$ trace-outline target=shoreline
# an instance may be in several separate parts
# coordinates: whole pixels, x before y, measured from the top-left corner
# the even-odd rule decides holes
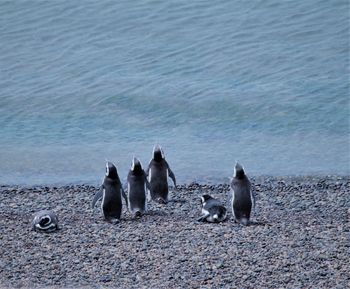
[[[19,288],[65,288],[69,287],[86,288],[243,288],[310,287],[345,288],[350,280],[348,259],[350,250],[348,241],[350,209],[350,176],[325,176],[250,177],[257,196],[256,209],[252,219],[257,225],[242,227],[234,222],[230,209],[227,221],[219,224],[198,223],[196,219],[200,216],[200,195],[208,193],[219,199],[229,207],[229,184],[206,184],[200,183],[180,184],[175,192],[171,191],[170,196],[172,200],[167,206],[149,202],[149,212],[140,219],[133,220],[124,205],[120,224],[114,225],[103,221],[99,205],[92,214],[90,204],[97,187],[89,185],[41,186],[24,187],[0,185],[0,224],[2,240],[0,270],[0,287]],[[31,215],[39,209],[52,209],[58,214],[60,231],[50,234],[41,234],[30,230]]]
[[[323,180],[321,179],[337,181],[337,180],[350,178],[350,175],[342,174],[321,174],[299,175],[251,175],[247,174],[252,183],[255,182],[262,182],[271,180],[275,181],[280,180],[306,181],[316,180]],[[64,182],[32,183],[34,182],[24,183],[12,183],[0,182],[0,188],[8,187],[21,188],[38,188],[47,187],[51,188],[78,186],[89,186],[98,187],[102,183],[100,179],[99,181],[86,181]],[[177,183],[183,186],[188,186],[192,184],[205,185],[222,185],[226,184],[229,185],[231,176],[226,176],[228,177],[216,178],[206,177],[190,179],[190,178],[184,181]],[[169,189],[173,187],[172,181],[168,179],[169,185]],[[126,183],[126,178],[121,180],[122,184]]]

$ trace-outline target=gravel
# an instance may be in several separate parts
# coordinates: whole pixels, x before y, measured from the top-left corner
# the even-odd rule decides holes
[[[0,186],[0,287],[23,288],[202,288],[350,288],[349,259],[350,177],[258,177],[252,179],[253,188],[257,196],[257,204],[253,218],[254,224],[246,228],[233,222],[231,210],[227,221],[220,224],[199,223],[195,220],[201,215],[199,198],[202,194],[209,193],[229,206],[229,188],[227,184],[201,184],[193,183],[181,186],[171,192],[172,201],[167,206],[150,202],[148,214],[139,219],[133,219],[124,206],[120,224],[111,224],[103,220],[99,207],[92,212],[90,205],[97,188],[93,186],[81,185],[54,187],[34,187]],[[58,215],[61,229],[53,233],[40,233],[31,231],[30,224],[33,213],[43,209],[53,209]]]

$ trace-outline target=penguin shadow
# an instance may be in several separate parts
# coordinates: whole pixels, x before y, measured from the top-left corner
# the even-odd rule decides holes
[[[188,201],[184,199],[169,199],[168,201],[164,202],[152,199],[147,203],[149,203],[149,207],[151,207],[152,208],[147,211],[157,210],[157,213],[154,213],[152,211],[151,215],[157,215],[158,212],[161,215],[169,215],[163,211],[165,210],[166,211],[172,210],[175,204],[175,206],[176,206],[184,204]]]
[[[153,200],[153,199],[149,201],[149,208],[146,214],[150,216],[158,216],[163,217],[168,216],[177,209],[173,206],[178,204],[181,205],[187,202],[187,200],[183,199],[176,199],[171,198],[166,202],[160,202],[156,200]]]
[[[249,226],[270,226],[270,224],[266,221],[250,221]]]
[[[182,198],[178,199],[171,199],[167,202],[170,203],[178,203],[182,204],[187,202],[187,200]]]
[[[253,221],[251,222],[253,226],[271,226],[271,225],[268,221],[264,220],[262,221]]]
[[[244,225],[235,220],[232,220],[231,223],[235,224],[235,225],[243,227],[258,226],[271,226],[271,224],[266,221],[262,221],[258,220],[254,221],[248,221],[250,222],[246,225]]]
[[[168,216],[168,213],[160,210],[153,209],[149,209],[145,212],[141,214],[143,215],[134,215],[129,212],[128,212],[122,217],[120,221],[124,223],[131,223],[148,222],[150,217],[164,217]]]
[[[30,228],[30,232],[36,235],[38,234],[39,235],[53,235],[63,233],[66,231],[68,231],[63,227],[60,226],[58,227],[53,231],[42,231],[36,230],[32,228]]]
[[[194,224],[196,225],[200,225],[215,226],[222,226],[226,224],[227,223],[229,223],[229,220],[227,219],[223,221],[219,222],[211,222],[203,220],[199,220],[202,219],[197,217],[196,216]]]
[[[182,204],[187,203],[187,200],[182,198],[178,198],[174,199],[170,199],[166,202],[159,202],[155,200],[149,200],[148,203],[148,210],[145,212],[140,216],[136,216],[132,215],[129,211],[125,212],[124,218],[122,220],[124,221],[133,223],[134,222],[139,222],[148,221],[149,216],[150,217],[162,217],[160,218],[168,217],[173,214],[174,208],[172,208],[172,204]]]
[[[168,216],[168,213],[164,211],[156,210],[151,209],[153,210],[149,210],[143,215],[148,216],[157,216],[161,217]]]

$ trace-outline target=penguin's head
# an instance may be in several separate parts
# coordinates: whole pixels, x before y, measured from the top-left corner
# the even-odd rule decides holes
[[[237,162],[236,163],[234,169],[234,173],[233,177],[235,178],[242,179],[245,175],[244,169],[243,169],[242,165]]]
[[[39,224],[41,227],[44,227],[51,223],[51,218],[48,214],[47,216],[44,216],[40,219]]]
[[[137,173],[142,172],[143,168],[142,170],[142,165],[139,159],[135,157],[133,157],[131,168],[130,170],[135,173]]]
[[[153,159],[156,161],[160,161],[164,159],[165,159],[163,150],[162,149],[160,145],[158,144],[156,144],[153,149]]]
[[[201,197],[201,201],[202,205],[208,201],[209,200],[213,198],[209,195],[207,194],[206,194],[202,196]]]
[[[117,176],[117,170],[114,164],[108,161],[106,163],[106,176],[110,178],[116,178]]]

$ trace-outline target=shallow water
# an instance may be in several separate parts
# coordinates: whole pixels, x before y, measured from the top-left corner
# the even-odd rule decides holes
[[[103,175],[105,158],[115,162],[123,179],[126,175],[133,155],[139,156],[145,166],[150,159],[153,145],[158,142],[163,146],[168,160],[179,181],[225,179],[232,174],[235,160],[241,161],[250,175],[350,174],[349,107],[349,1],[277,1],[177,1],[173,2],[147,1],[130,2],[126,1],[2,1],[0,7],[0,183],[13,184],[69,183],[74,182],[98,183]]]

